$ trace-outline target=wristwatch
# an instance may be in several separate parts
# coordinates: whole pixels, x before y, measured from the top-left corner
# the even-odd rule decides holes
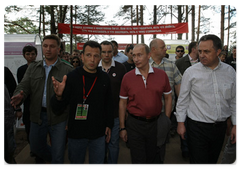
[[[124,128],[119,128],[119,132],[123,130],[126,130],[125,126]]]

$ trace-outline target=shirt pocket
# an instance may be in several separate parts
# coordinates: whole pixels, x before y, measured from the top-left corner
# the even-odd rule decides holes
[[[228,100],[232,98],[232,92],[231,94],[232,90],[232,84],[228,84],[224,83],[222,87],[223,92],[222,90],[223,98],[227,100]]]
[[[37,76],[32,76],[31,81],[31,86],[36,87],[38,87],[44,79],[45,78],[41,75],[35,75]]]

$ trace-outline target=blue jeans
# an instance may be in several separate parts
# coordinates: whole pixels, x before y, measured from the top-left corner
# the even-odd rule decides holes
[[[85,139],[78,139],[68,138],[68,156],[71,163],[76,164],[83,164],[85,160],[85,158],[87,147],[89,150],[89,163],[92,164],[100,164],[104,163],[105,151],[105,136],[103,136],[93,140]]]
[[[117,164],[118,160],[119,152],[119,118],[115,118],[114,121],[114,125],[111,132],[111,138],[109,144],[107,144],[108,154],[108,163],[111,164]]]
[[[30,143],[31,151],[37,155],[44,160],[53,163],[63,163],[64,161],[64,156],[66,140],[66,131],[65,129],[67,121],[65,121],[55,125],[48,125],[47,114],[46,112],[41,112],[41,117],[42,123],[41,125],[31,122],[30,137],[29,135],[30,141]],[[47,137],[48,133],[50,134],[51,141],[51,145],[50,147],[47,143]]]

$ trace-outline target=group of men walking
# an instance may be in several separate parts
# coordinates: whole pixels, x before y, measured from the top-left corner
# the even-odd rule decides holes
[[[233,125],[231,135],[232,144],[236,143],[236,74],[234,69],[219,60],[218,56],[222,47],[221,41],[216,35],[205,35],[189,49],[191,57],[191,52],[199,53],[199,62],[188,69],[183,69],[180,60],[176,64],[165,58],[166,52],[166,46],[163,40],[159,39],[152,40],[149,47],[145,44],[138,44],[131,49],[133,61],[136,67],[128,72],[123,64],[126,60],[118,62],[113,59],[115,44],[104,40],[101,44],[94,41],[89,41],[84,44],[82,58],[83,65],[73,70],[73,66],[61,61],[58,57],[60,46],[60,40],[55,34],[44,37],[42,45],[45,58],[40,61],[35,61],[30,64],[23,78],[17,87],[11,100],[11,104],[16,108],[29,96],[30,100],[30,119],[31,123],[30,142],[31,151],[45,161],[53,163],[63,163],[66,140],[66,133],[68,137],[68,156],[71,163],[84,163],[87,147],[89,151],[89,163],[117,163],[119,151],[119,136],[123,141],[128,142],[130,148],[132,163],[164,163],[166,141],[171,125],[170,116],[175,114],[178,122],[177,131],[184,141],[187,132],[187,138],[191,163],[216,163],[224,140],[227,125],[226,120],[230,118]],[[50,134],[51,142],[51,148],[47,143],[47,134]],[[175,101],[175,96],[178,96],[176,113],[174,113]]]

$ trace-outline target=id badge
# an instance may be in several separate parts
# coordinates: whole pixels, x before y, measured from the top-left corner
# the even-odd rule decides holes
[[[77,107],[76,111],[75,120],[87,120],[88,109],[89,105],[87,104],[78,104]]]

